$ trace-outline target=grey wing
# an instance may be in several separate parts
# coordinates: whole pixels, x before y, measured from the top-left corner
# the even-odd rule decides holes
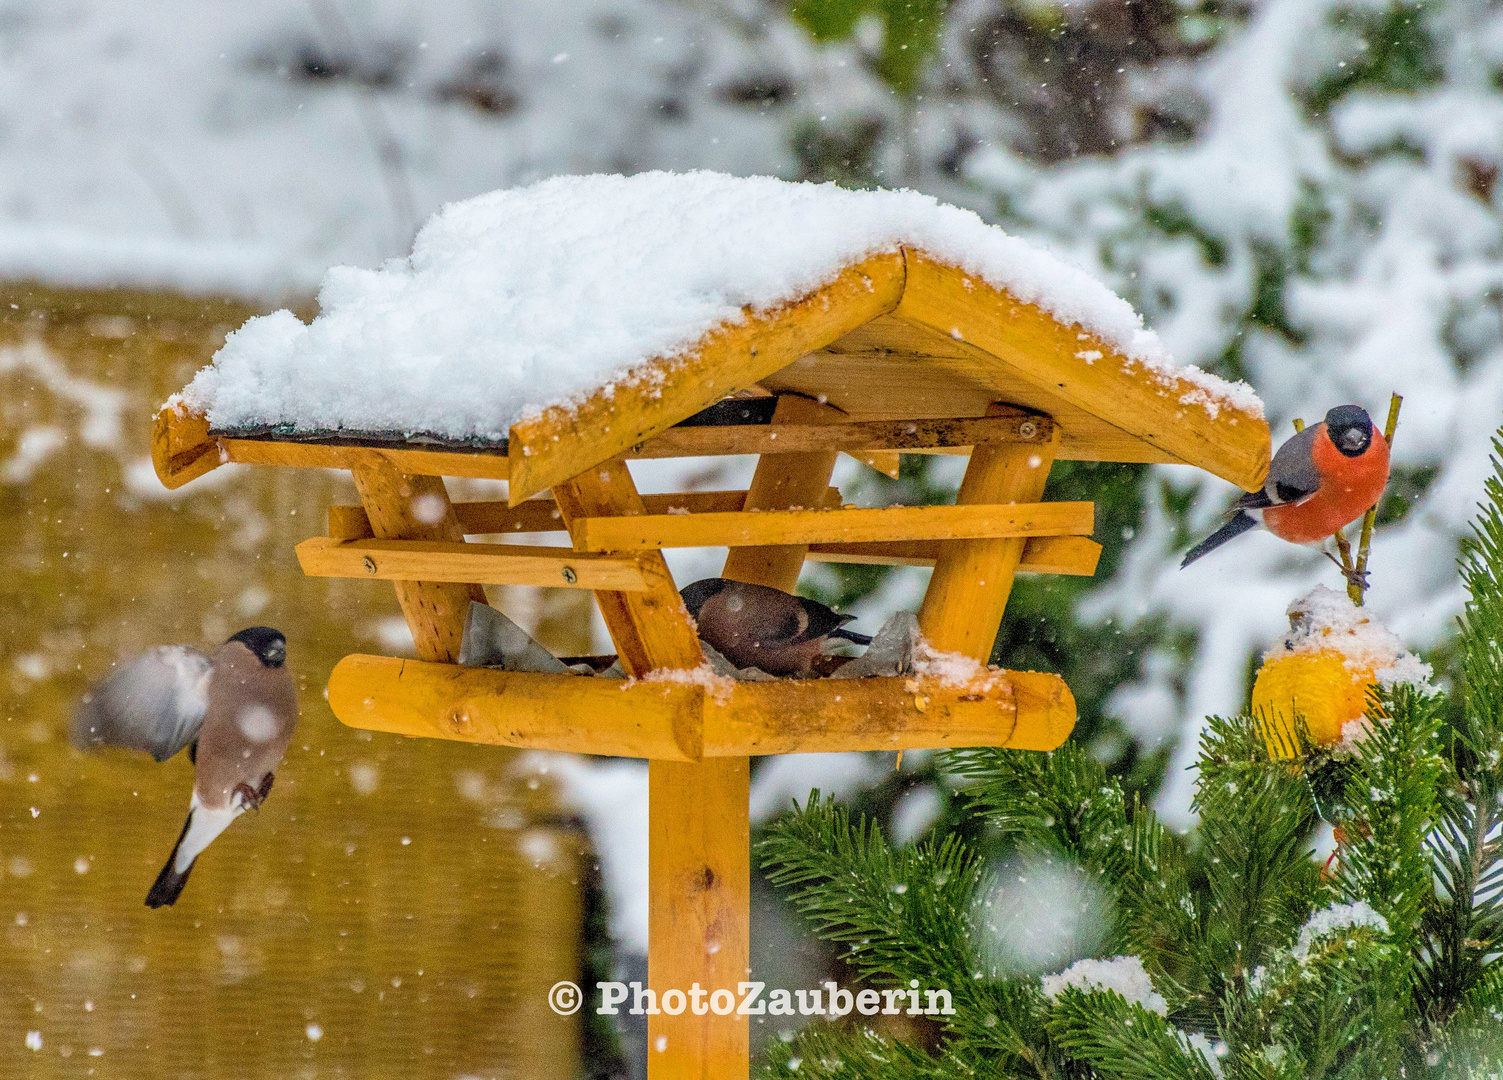
[[[1320,476],[1313,458],[1313,446],[1322,424],[1317,424],[1307,428],[1293,436],[1280,447],[1272,460],[1264,490],[1272,505],[1297,502],[1314,493],[1320,487]]]
[[[107,745],[146,751],[159,761],[165,761],[195,739],[207,710],[207,692],[211,663],[205,654],[186,646],[157,646],[108,677],[84,695],[74,717],[70,733],[74,744],[85,750]]]

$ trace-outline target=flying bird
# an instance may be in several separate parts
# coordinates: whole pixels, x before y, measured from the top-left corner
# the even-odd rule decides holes
[[[1362,515],[1380,499],[1389,475],[1389,447],[1366,411],[1357,405],[1342,405],[1330,410],[1323,421],[1295,434],[1279,448],[1271,463],[1266,483],[1261,490],[1242,495],[1224,526],[1195,546],[1184,556],[1182,567],[1260,524],[1282,539],[1297,544],[1319,544]]]
[[[854,616],[840,614],[818,602],[766,586],[744,583],[722,578],[708,578],[691,583],[680,591],[687,608],[698,624],[698,636],[738,668],[754,667],[772,675],[809,677],[826,641],[839,638],[866,646],[872,638],[843,628]]]
[[[296,690],[286,667],[285,636],[270,627],[251,627],[232,636],[210,656],[185,645],[157,646],[106,678],[84,695],[71,726],[72,742],[84,750],[110,745],[145,751],[161,763],[187,747],[196,771],[188,816],[176,844],[145,900],[152,909],[175,903],[199,854],[245,810],[258,808],[271,789],[275,771],[288,747],[298,714]]]

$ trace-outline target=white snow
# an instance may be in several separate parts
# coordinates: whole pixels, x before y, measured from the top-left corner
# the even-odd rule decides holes
[[[1288,655],[1333,652],[1341,655],[1345,668],[1355,672],[1371,672],[1385,689],[1401,683],[1427,688],[1433,673],[1431,668],[1408,651],[1398,637],[1373,617],[1369,609],[1356,607],[1346,594],[1322,585],[1290,605],[1287,610],[1291,625],[1289,633],[1264,654],[1264,662]]]
[[[1300,930],[1293,954],[1297,960],[1304,961],[1309,955],[1311,947],[1317,939],[1342,930],[1364,927],[1372,928],[1381,934],[1388,934],[1389,927],[1385,919],[1363,900],[1350,903],[1333,905],[1313,914]]]
[[[717,702],[723,703],[729,700],[735,688],[735,680],[718,674],[707,662],[696,667],[687,669],[667,668],[651,670],[639,681],[645,683],[663,683],[701,687]],[[628,678],[622,682],[622,689],[638,684],[638,680]]]
[[[1127,1000],[1161,1016],[1167,1015],[1167,1002],[1154,988],[1140,958],[1134,955],[1122,955],[1103,960],[1097,959],[1085,959],[1078,961],[1060,973],[1042,977],[1042,988],[1046,996],[1053,998],[1068,986],[1088,991],[1095,990],[1115,991]]]
[[[914,674],[934,680],[944,686],[982,691],[992,687],[1004,678],[1002,670],[990,666],[962,653],[936,650],[926,641],[920,640],[915,649],[912,669]]]
[[[964,210],[912,191],[864,191],[704,172],[651,174],[557,177],[525,188],[499,191],[448,206],[421,229],[410,256],[373,270],[335,267],[318,294],[322,313],[308,326],[285,310],[247,321],[183,393],[185,402],[221,429],[278,425],[294,431],[421,432],[454,439],[500,440],[512,423],[549,406],[575,402],[598,390],[652,394],[663,373],[647,361],[680,356],[715,327],[798,298],[870,255],[918,249],[1102,337],[1166,386],[1181,377],[1195,388],[1181,399],[1216,416],[1224,405],[1262,415],[1253,390],[1175,363],[1131,307],[1076,267]]]

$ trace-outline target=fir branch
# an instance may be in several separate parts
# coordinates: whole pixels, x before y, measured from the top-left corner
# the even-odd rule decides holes
[[[1460,771],[1466,780],[1483,773],[1497,781],[1503,758],[1503,466],[1498,457],[1503,454],[1503,440],[1494,437],[1493,475],[1485,482],[1486,499],[1463,553],[1459,569],[1470,598],[1460,620],[1459,644],[1462,664],[1465,711],[1459,734],[1471,756]]]
[[[1394,949],[1380,928],[1367,925],[1339,926],[1303,943],[1304,949],[1283,952],[1251,978],[1244,1005],[1223,1033],[1246,1054],[1251,1046],[1266,1061],[1269,1057],[1266,1047],[1280,1048],[1273,1056],[1281,1067],[1297,1060],[1301,1075],[1362,1080],[1372,1076],[1395,1075],[1403,1053],[1405,994],[1395,994],[1390,978]]]
[[[1074,986],[1061,991],[1049,1015],[1049,1030],[1056,1042],[1089,1063],[1100,1077],[1124,1080],[1219,1080],[1219,1074],[1200,1051],[1191,1046],[1187,1036],[1173,1027],[1165,1018],[1109,990],[1084,991]]]
[[[1126,798],[1116,780],[1079,744],[1068,743],[1047,754],[999,749],[973,749],[948,752],[941,767],[970,781],[963,789],[1003,839],[1024,850],[1054,851],[1076,862],[1115,899],[1116,916],[1106,951],[1139,955],[1160,989],[1176,1010],[1190,1006],[1198,1017],[1210,1016],[1209,998],[1215,993],[1200,943],[1200,907],[1191,889],[1189,861],[1183,839],[1165,830],[1151,809]]]
[[[1494,963],[1463,995],[1460,1007],[1447,1027],[1443,1041],[1446,1048],[1447,1065],[1460,1074],[1463,1067],[1469,1068],[1472,1075],[1495,1077],[1503,1073],[1503,964]]]
[[[766,1062],[759,1074],[767,1080],[796,1076],[813,1080],[937,1080],[964,1075],[947,1068],[942,1064],[903,1045],[868,1031],[845,1033],[824,1027],[801,1034],[793,1043],[773,1042]]]
[[[973,981],[973,963],[961,945],[971,934],[969,908],[984,878],[979,859],[956,837],[892,850],[873,821],[852,822],[846,809],[829,800],[822,800],[816,789],[802,809],[772,824],[758,849],[771,884],[792,888],[791,900],[821,938],[849,946],[841,956],[867,979],[896,984],[914,978],[940,980],[939,985],[968,984]]]
[[[975,1080],[978,1076],[1001,1076],[994,1072],[963,1068],[954,1060],[937,1059],[870,1030],[847,1031],[822,1025],[802,1032],[793,1040],[774,1039],[769,1042],[766,1061],[758,1071],[760,1080],[788,1080],[791,1076],[803,1080],[967,1080]]]
[[[1308,856],[1307,839],[1317,820],[1307,783],[1287,765],[1270,761],[1253,718],[1244,714],[1231,718],[1211,717],[1203,739],[1195,806],[1201,817],[1197,860],[1205,875],[1209,908],[1215,912],[1206,929],[1208,960],[1220,977],[1240,984],[1275,949],[1289,945],[1293,930],[1307,919],[1321,891],[1319,869]]]
[[[1129,826],[1121,836],[1120,857],[1110,863],[1111,878],[1119,888],[1117,950],[1139,956],[1157,988],[1177,1014],[1187,1012],[1200,1022],[1211,1018],[1215,981],[1203,931],[1203,906],[1192,885],[1192,869],[1183,839],[1167,831],[1148,807],[1137,807]]]
[[[1093,870],[1102,865],[1116,849],[1115,841],[1127,823],[1126,800],[1120,786],[1106,774],[1105,768],[1077,743],[1069,742],[1049,753],[987,748],[956,750],[942,755],[942,768],[969,781],[962,790],[973,799],[1004,842],[1023,849],[1054,850]]]
[[[1419,986],[1426,1022],[1434,1028],[1462,1006],[1471,988],[1482,980],[1503,947],[1503,821],[1499,799],[1503,789],[1503,619],[1503,467],[1499,461],[1503,443],[1494,438],[1493,474],[1485,484],[1485,499],[1459,567],[1470,598],[1460,621],[1459,650],[1462,672],[1461,709],[1453,710],[1452,773],[1440,789],[1440,819],[1428,845],[1442,892],[1425,917],[1425,963]]]
[[[1343,846],[1334,883],[1338,895],[1347,900],[1364,900],[1388,921],[1393,941],[1402,955],[1415,947],[1422,912],[1433,900],[1435,871],[1427,838],[1438,814],[1437,784],[1448,769],[1439,752],[1439,698],[1401,683],[1389,691],[1377,691],[1373,714],[1388,717],[1375,725],[1357,749],[1337,821],[1349,839]]]
[[[990,878],[957,838],[893,850],[870,820],[852,821],[846,809],[814,792],[798,812],[774,822],[758,848],[771,883],[792,889],[791,900],[820,938],[847,946],[841,957],[864,978],[881,985],[902,984],[915,977],[928,986],[950,989],[956,1014],[945,1019],[954,1044],[972,1054],[983,1054],[1012,1070],[1026,1069],[1039,1076],[1055,1075],[1047,1063],[1057,1058],[1041,1023],[1042,999],[1034,983],[982,982],[971,945],[974,939],[974,897],[989,891]]]

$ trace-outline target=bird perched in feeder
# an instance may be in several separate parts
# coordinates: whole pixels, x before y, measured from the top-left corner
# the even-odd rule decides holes
[[[1389,447],[1366,411],[1357,405],[1342,405],[1330,410],[1323,421],[1295,434],[1279,448],[1270,465],[1265,487],[1240,497],[1227,523],[1185,554],[1183,567],[1260,523],[1277,537],[1298,544],[1319,544],[1365,513],[1381,496],[1389,476]]]
[[[145,900],[153,909],[176,902],[198,855],[245,810],[258,808],[271,789],[274,772],[288,747],[298,714],[296,691],[286,667],[285,636],[270,627],[251,627],[232,636],[210,656],[184,645],[158,646],[109,676],[85,695],[75,715],[71,731],[74,744],[86,750],[109,744],[146,751],[160,763],[187,746],[196,770],[188,817],[176,844]]]
[[[808,677],[813,674],[813,666],[829,639],[841,639],[866,646],[872,638],[843,628],[854,616],[839,614],[821,603],[770,587],[719,578],[709,578],[691,583],[680,591],[687,608],[698,624],[698,636],[738,668],[754,667],[772,675]]]

